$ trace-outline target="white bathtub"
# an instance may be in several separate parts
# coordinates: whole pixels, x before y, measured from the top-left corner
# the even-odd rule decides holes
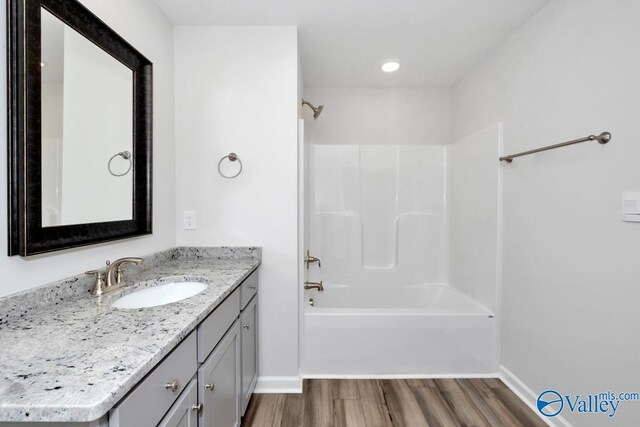
[[[324,292],[310,290],[305,292],[304,337],[302,360],[302,374],[306,377],[373,377],[396,376],[419,377],[452,376],[481,376],[495,373],[497,369],[495,349],[495,321],[493,313],[470,298],[450,287],[422,285],[402,286],[351,286],[327,284]],[[308,303],[313,298],[313,307]]]

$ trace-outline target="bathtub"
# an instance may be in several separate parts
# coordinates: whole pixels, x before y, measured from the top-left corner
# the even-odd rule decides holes
[[[421,285],[399,286],[366,285],[354,286],[326,284],[324,293],[314,290],[305,291],[304,331],[301,371],[304,377],[312,378],[333,377],[427,377],[450,376],[485,376],[497,373],[496,350],[496,323],[493,313],[469,297],[448,286]]]

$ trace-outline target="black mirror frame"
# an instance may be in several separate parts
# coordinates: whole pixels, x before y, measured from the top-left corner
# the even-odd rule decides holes
[[[41,253],[133,237],[152,233],[152,63],[77,0],[8,0],[7,58],[8,62],[8,229],[8,255],[30,256]],[[40,38],[41,6],[47,10],[133,71],[134,88],[133,107],[133,219],[129,220],[48,227],[42,227],[41,172],[41,42]]]

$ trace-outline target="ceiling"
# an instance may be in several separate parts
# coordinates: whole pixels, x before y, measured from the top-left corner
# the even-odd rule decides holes
[[[175,25],[295,25],[299,27],[299,42],[305,87],[448,87],[456,82],[477,63],[546,4],[548,0],[260,0],[224,1],[220,0],[155,0]],[[380,70],[381,62],[391,58],[400,60],[401,69],[388,75]]]

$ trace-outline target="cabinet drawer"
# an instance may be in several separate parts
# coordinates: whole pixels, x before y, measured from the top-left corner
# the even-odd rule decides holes
[[[216,346],[239,315],[240,299],[240,289],[237,289],[221,304],[199,325],[197,330],[198,338],[198,362],[202,363]]]
[[[182,341],[145,379],[141,381],[131,393],[126,397],[110,412],[109,421],[110,427],[147,426],[156,426],[170,408],[183,389],[187,386],[197,370],[196,349],[196,334],[192,333]]]
[[[247,277],[240,287],[241,293],[241,308],[243,310],[257,292],[258,288],[258,271],[256,270],[248,277]]]

